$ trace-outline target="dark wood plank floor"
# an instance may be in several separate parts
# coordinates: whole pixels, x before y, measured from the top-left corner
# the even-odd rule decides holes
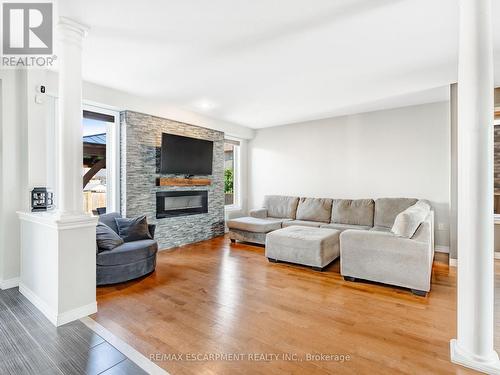
[[[15,288],[0,292],[0,374],[24,375],[73,374],[101,374],[105,375],[120,374],[147,374],[112,346],[79,321],[73,322],[56,328]]]
[[[120,285],[98,288],[98,312],[93,318],[147,356],[159,354],[156,362],[172,374],[373,374],[469,374],[474,372],[449,363],[449,342],[456,334],[456,270],[447,266],[447,256],[437,254],[432,279],[432,292],[425,298],[415,296],[405,289],[364,282],[345,282],[339,273],[339,260],[321,273],[299,266],[267,263],[262,247],[240,244],[230,245],[229,240],[223,237],[159,253],[157,271],[146,278]],[[186,355],[198,354],[207,355],[214,353],[247,353],[246,360],[208,360],[204,357],[186,361]],[[307,360],[308,353],[350,355],[350,360],[334,361],[329,358]],[[278,355],[278,360],[268,357],[263,362],[247,356],[252,353]]]

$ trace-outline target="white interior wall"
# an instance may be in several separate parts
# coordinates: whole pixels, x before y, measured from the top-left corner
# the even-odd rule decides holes
[[[47,152],[48,148],[47,139],[47,113],[52,103],[47,96],[37,92],[37,87],[46,80],[46,71],[42,70],[30,70],[26,72],[26,97],[27,119],[27,143],[30,147],[27,147],[27,163],[28,169],[27,174],[29,191],[36,186],[47,186],[47,178],[49,166],[47,164]]]
[[[436,212],[436,244],[445,247],[449,245],[449,215],[450,143],[450,102],[440,102],[295,124],[258,130],[254,138],[249,143],[249,207],[259,207],[265,194],[281,194],[316,197],[349,198],[407,197],[424,198],[430,200]]]
[[[27,76],[26,71],[6,70],[0,70],[2,85],[1,105],[2,109],[1,116],[2,135],[1,142],[1,169],[0,192],[2,204],[0,215],[0,223],[3,232],[0,238],[0,287],[4,288],[15,284],[19,274],[19,253],[20,243],[19,222],[16,214],[17,210],[26,209],[29,205],[29,197],[27,187],[27,117],[27,102],[26,98]]]
[[[47,119],[46,115],[47,101],[43,100],[39,103],[35,103],[36,89],[41,83],[45,82],[46,72],[42,70],[1,70],[0,77],[2,84],[2,94],[1,99],[2,113],[2,119],[1,123],[2,131],[0,160],[2,169],[0,180],[1,187],[0,192],[2,203],[0,214],[3,234],[0,238],[0,287],[9,287],[16,284],[19,273],[20,255],[19,251],[20,247],[19,221],[16,214],[17,210],[28,210],[30,205],[30,198],[29,193],[34,186],[47,186],[47,164],[46,160],[47,148],[46,138]]]

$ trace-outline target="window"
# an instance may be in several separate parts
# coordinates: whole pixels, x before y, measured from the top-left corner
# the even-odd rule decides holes
[[[119,210],[118,197],[118,185],[119,177],[117,174],[118,167],[117,160],[119,151],[117,146],[118,126],[118,114],[110,111],[94,107],[86,106],[83,112],[83,179],[84,201],[84,211],[95,215]]]
[[[239,206],[239,156],[240,142],[236,140],[226,139],[224,145],[224,183],[225,203],[226,207]]]

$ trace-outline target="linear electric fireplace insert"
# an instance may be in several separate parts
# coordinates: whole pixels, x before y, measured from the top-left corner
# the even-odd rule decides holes
[[[208,191],[168,191],[164,192],[156,192],[156,218],[164,218],[188,215],[200,214],[208,212]]]

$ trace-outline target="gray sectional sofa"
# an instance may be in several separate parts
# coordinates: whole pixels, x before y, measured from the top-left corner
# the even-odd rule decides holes
[[[341,262],[341,273],[346,280],[365,279],[410,288],[416,294],[422,295],[429,291],[434,251],[434,215],[430,205],[427,201],[410,198],[390,198],[345,200],[347,199],[305,198],[272,195],[265,197],[263,208],[250,211],[250,216],[227,221],[231,242],[243,241],[266,244],[266,237],[270,239],[266,255],[272,261],[285,261],[309,265],[319,270],[326,266],[324,259],[333,260],[337,252],[333,246],[323,248],[317,238],[338,238]],[[314,263],[303,262],[307,257],[303,252],[309,251],[307,243],[317,247],[320,256],[326,251],[330,252],[328,256]],[[339,234],[330,236],[313,228],[328,229]],[[304,228],[299,232],[282,229],[297,226]],[[267,235],[273,231],[272,237]]]

